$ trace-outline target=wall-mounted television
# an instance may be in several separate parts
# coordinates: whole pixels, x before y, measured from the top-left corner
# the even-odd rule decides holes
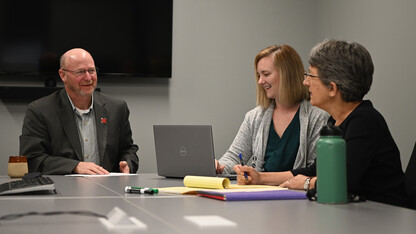
[[[99,76],[125,76],[135,78],[149,77],[166,78],[171,78],[172,50],[172,26],[173,0],[33,0],[29,1],[17,0],[0,0],[0,79],[8,77],[35,77],[43,79],[51,76],[59,79],[58,74],[60,56],[66,51],[72,48],[83,48],[91,53],[99,70]]]

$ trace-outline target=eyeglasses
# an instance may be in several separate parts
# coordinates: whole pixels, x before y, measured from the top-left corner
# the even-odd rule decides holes
[[[310,73],[305,72],[304,74],[304,78],[306,81],[307,77],[316,78],[320,78],[318,76],[310,74]]]
[[[98,68],[96,67],[92,68],[86,69],[73,70],[61,69],[64,71],[72,73],[73,75],[79,77],[83,75],[87,72],[91,75],[93,75],[97,73],[98,72]]]

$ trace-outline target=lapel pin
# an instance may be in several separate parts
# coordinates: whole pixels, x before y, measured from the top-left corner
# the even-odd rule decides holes
[[[107,119],[102,117],[101,119],[101,123],[104,124],[108,123],[107,122]]]

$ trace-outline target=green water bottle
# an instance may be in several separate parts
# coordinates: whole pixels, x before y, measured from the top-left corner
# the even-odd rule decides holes
[[[346,143],[342,137],[342,130],[338,127],[331,125],[325,125],[320,132],[320,138],[317,144],[317,199],[318,203],[338,204],[347,203],[347,185],[346,162]]]

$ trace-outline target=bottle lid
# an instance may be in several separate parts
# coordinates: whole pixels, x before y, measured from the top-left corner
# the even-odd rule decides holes
[[[320,135],[323,136],[342,136],[342,129],[338,127],[331,124],[326,124],[328,125],[323,126],[320,132]]]

